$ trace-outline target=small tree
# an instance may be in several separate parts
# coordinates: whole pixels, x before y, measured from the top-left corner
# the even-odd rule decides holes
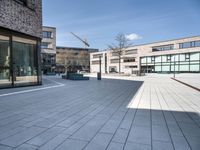
[[[126,38],[125,34],[121,33],[120,33],[116,36],[115,41],[117,42],[116,44],[108,45],[109,49],[110,49],[114,52],[113,53],[117,54],[115,55],[118,56],[119,66],[119,75],[121,72],[121,56],[123,55],[123,51],[128,47],[132,45],[130,44],[128,39]]]

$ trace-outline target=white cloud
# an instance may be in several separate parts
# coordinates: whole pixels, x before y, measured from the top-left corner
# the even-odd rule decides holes
[[[126,35],[126,38],[129,40],[136,40],[141,39],[143,38],[139,35],[135,33],[131,33],[131,34]]]

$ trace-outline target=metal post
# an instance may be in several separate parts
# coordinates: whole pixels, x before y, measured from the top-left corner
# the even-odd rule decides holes
[[[99,56],[99,72],[97,74],[97,79],[100,80],[101,80],[101,56]]]
[[[148,69],[149,69],[147,64],[147,76],[148,74]]]
[[[121,72],[121,55],[119,55],[119,75]]]
[[[100,68],[99,67],[100,70],[99,71],[101,75],[101,56],[99,56],[99,60]]]
[[[174,79],[175,77],[175,55],[174,57]]]

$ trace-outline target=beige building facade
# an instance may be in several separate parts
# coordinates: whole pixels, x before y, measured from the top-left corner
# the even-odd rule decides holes
[[[99,49],[85,48],[67,47],[61,47],[57,46],[56,49],[56,72],[60,73],[64,73],[66,71],[74,71],[72,72],[82,71],[89,72],[90,70],[90,53],[93,52],[97,52],[98,50]]]
[[[123,53],[121,57],[121,72],[125,74],[137,74],[142,72],[155,73],[189,72],[200,72],[200,36],[196,36],[194,37],[182,38],[180,39],[164,41],[147,44],[133,46],[123,50]],[[101,69],[102,73],[113,73],[119,71],[119,60],[117,55],[111,50],[107,50],[109,51],[104,51],[100,52],[92,53],[90,55],[91,72],[99,72],[99,55],[101,58]]]

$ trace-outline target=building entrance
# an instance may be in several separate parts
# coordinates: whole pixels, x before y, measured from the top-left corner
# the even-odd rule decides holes
[[[10,73],[10,53],[9,38],[8,36],[0,35],[0,87],[7,87],[11,86],[12,82],[12,79]]]

